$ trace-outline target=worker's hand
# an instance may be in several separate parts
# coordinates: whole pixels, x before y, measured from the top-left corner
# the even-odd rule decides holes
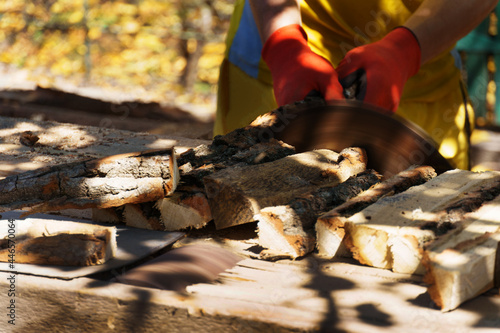
[[[329,61],[313,52],[307,44],[307,35],[300,25],[293,24],[281,28],[275,31],[268,39],[263,47],[262,56],[271,71],[275,97],[277,102],[280,106],[301,100],[305,98],[307,94],[314,90],[318,91],[326,100],[343,98],[342,87],[339,83],[337,73]]]
[[[417,73],[420,67],[421,52],[418,40],[410,30],[404,27],[398,27],[392,31],[379,41],[355,48],[348,52],[337,68],[340,81],[346,89],[354,83],[358,84],[356,98],[375,105],[391,110],[395,112],[399,105],[404,85],[409,78]]]

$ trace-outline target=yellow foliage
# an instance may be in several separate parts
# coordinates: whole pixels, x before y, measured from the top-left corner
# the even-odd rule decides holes
[[[91,29],[90,27],[88,34],[88,38],[92,40],[96,40],[100,38],[102,36],[102,32],[100,27],[92,27]]]
[[[25,1],[23,0],[3,0],[5,1],[0,1],[0,12],[7,12],[22,11],[22,10],[25,5]]]
[[[213,21],[212,28],[201,31],[198,22],[202,15],[206,15],[207,3],[196,0],[179,0],[175,1],[155,0],[130,1],[126,0],[56,0],[46,1],[0,0],[0,62],[32,70],[33,79],[41,86],[49,88],[58,77],[64,77],[78,84],[119,87],[125,91],[138,87],[153,95],[174,100],[178,94],[179,100],[198,101],[208,101],[206,95],[214,92],[224,51],[222,23],[227,25],[234,0],[215,0],[210,2],[219,15],[212,17]],[[200,46],[199,39],[204,41],[202,55],[197,64],[199,84],[195,85],[195,95],[187,96],[179,82],[188,65],[180,46],[186,46],[190,55]],[[83,82],[87,70],[90,75],[90,82]],[[226,16],[221,22],[220,15]],[[183,43],[187,37],[189,43]],[[90,67],[86,67],[89,59]]]
[[[68,18],[68,23],[73,24],[79,23],[83,20],[84,16],[84,14],[83,10],[80,10],[72,12]]]
[[[163,43],[162,43],[161,39],[154,35],[146,33],[139,33],[136,37],[134,41],[134,47],[135,47],[139,49],[144,48],[156,51],[162,51],[164,47]]]
[[[18,31],[22,30],[25,26],[26,22],[24,21],[22,13],[14,12],[12,13],[7,13],[3,15],[1,20],[0,21],[0,29],[4,29],[8,31]]]

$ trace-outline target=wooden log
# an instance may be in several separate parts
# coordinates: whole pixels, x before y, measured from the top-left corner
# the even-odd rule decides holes
[[[347,219],[344,228],[346,233],[345,238],[345,244],[352,252],[354,257],[362,263],[376,267],[390,269],[396,272],[415,274],[424,274],[425,270],[421,263],[423,246],[428,242],[454,229],[454,223],[462,218],[466,213],[476,210],[483,203],[493,199],[496,195],[500,194],[500,172],[491,172],[477,173],[461,170],[453,170],[440,175],[424,184],[413,187],[403,193],[381,199],[374,204]]]
[[[75,208],[103,208],[114,207],[130,203],[139,203],[157,200],[174,192],[179,179],[179,175],[173,149],[167,149],[117,155],[104,158],[47,167],[13,176],[8,177],[0,181],[0,211],[10,210],[27,207],[31,207],[29,214],[37,212],[52,211]]]
[[[156,206],[161,213],[161,221],[167,230],[174,231],[189,228],[201,228],[213,219],[205,192],[203,179],[213,173],[235,165],[243,166],[259,164],[277,160],[295,153],[294,147],[274,139],[264,142],[258,142],[254,139],[246,137],[244,129],[226,136],[219,136],[209,145],[201,145],[182,154],[179,158],[181,181],[175,195],[159,199]]]
[[[205,188],[216,227],[220,229],[254,221],[254,217],[262,208],[286,204],[292,199],[323,185],[336,185],[366,169],[366,158],[362,149],[356,148],[348,148],[340,154],[324,149],[292,155],[276,161],[253,166],[236,166],[218,172],[204,178]]]
[[[428,166],[420,166],[418,167],[412,167],[376,185],[319,217],[315,226],[317,239],[316,243],[319,255],[326,258],[330,258],[341,256],[349,256],[350,254],[343,243],[345,233],[344,228],[344,224],[347,218],[357,213],[384,197],[394,195],[402,192],[413,186],[422,184],[436,176],[434,169]]]
[[[258,227],[259,245],[276,252],[286,254],[293,258],[302,257],[314,249],[316,240],[314,230],[314,225],[319,214],[341,204],[380,181],[381,175],[372,170],[368,170],[337,185],[322,187],[300,197],[293,199],[288,205],[263,208],[254,218],[258,221]],[[348,158],[346,158],[339,163],[339,167],[342,167],[342,163],[346,162],[350,163]]]
[[[161,224],[163,224],[166,231],[175,231],[189,228],[193,228],[197,229],[202,227],[212,220],[212,216],[207,197],[202,189],[189,188],[189,191],[176,191],[173,195],[157,201],[156,206],[160,213]]]
[[[495,277],[500,275],[500,269],[498,262],[500,235],[500,195],[496,199],[483,205],[478,211],[468,214],[465,220],[458,222],[459,226],[453,231],[441,236],[424,248],[423,263],[427,272],[423,280],[429,284],[428,292],[432,299],[444,312],[455,309],[462,303],[479,295],[495,286]]]

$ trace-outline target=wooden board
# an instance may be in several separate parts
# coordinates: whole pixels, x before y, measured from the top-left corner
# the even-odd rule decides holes
[[[122,332],[137,331],[138,326],[144,332],[319,332],[376,332],[391,333],[410,332],[469,332],[481,329],[496,329],[500,324],[500,298],[491,295],[478,297],[452,312],[444,314],[434,308],[419,280],[409,276],[343,262],[322,262],[310,257],[308,261],[271,263],[254,260],[246,260],[220,277],[217,283],[191,286],[188,294],[173,292],[133,286],[88,278],[80,278],[68,281],[23,275],[16,275],[16,296],[15,301],[16,327],[8,326],[14,332],[65,331],[101,332],[112,330]],[[0,289],[8,291],[9,286],[9,273],[0,273]],[[0,304],[9,304],[10,299],[6,291],[0,294]]]

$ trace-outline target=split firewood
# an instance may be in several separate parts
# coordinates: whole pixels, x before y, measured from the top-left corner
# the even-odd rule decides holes
[[[155,230],[164,231],[165,227],[160,220],[160,213],[155,206],[155,202],[144,202],[146,203],[132,204],[127,204],[123,206],[123,219],[126,225],[132,227],[151,230]]]
[[[254,217],[262,208],[286,204],[303,193],[308,192],[325,185],[336,185],[365,170],[366,166],[366,158],[363,150],[358,148],[349,148],[339,154],[330,150],[324,149],[292,155],[276,161],[253,166],[234,167],[223,170],[204,178],[206,192],[216,227],[220,229],[254,221]]]
[[[178,162],[181,179],[174,195],[160,198],[154,205],[160,215],[159,221],[168,231],[190,228],[200,228],[207,224],[212,218],[205,192],[203,178],[223,169],[233,166],[254,165],[274,161],[295,153],[295,149],[291,146],[275,139],[266,137],[265,140],[259,137],[259,129],[250,126],[246,129],[238,129],[223,136],[217,136],[210,145],[202,145],[188,150],[179,156]],[[146,228],[155,228],[160,227],[151,220],[150,212],[140,212],[141,206],[134,206],[108,209],[93,209],[93,218],[97,221],[109,223],[117,223],[121,222],[138,227],[142,225]],[[131,216],[135,216],[137,220],[133,223],[131,217],[126,221],[125,211]]]
[[[349,252],[345,248],[343,241],[345,233],[344,228],[344,224],[347,218],[361,211],[381,198],[397,194],[402,192],[413,186],[419,185],[435,177],[436,174],[433,168],[429,166],[414,166],[376,185],[319,217],[315,226],[317,239],[316,243],[320,256],[327,258],[331,258],[341,256],[349,256]]]
[[[202,227],[212,220],[212,216],[207,197],[202,189],[190,188],[186,192],[181,189],[170,196],[157,201],[156,206],[160,213],[160,218],[165,230],[168,231],[175,231],[189,228],[193,228],[197,229]]]
[[[305,100],[282,106],[276,109],[258,117],[249,125],[243,129],[245,136],[251,137],[260,142],[264,142],[274,138],[278,138],[287,125],[302,112],[314,107],[325,106],[326,104],[325,100],[321,97],[306,97]]]
[[[167,149],[117,155],[104,158],[47,167],[8,177],[0,181],[0,211],[31,207],[30,211],[24,215],[37,212],[52,211],[64,209],[104,208],[120,206],[129,203],[139,203],[157,200],[173,193],[179,180],[179,175],[173,149]]]
[[[202,145],[187,151],[180,156],[178,162],[181,170],[182,182],[188,186],[198,186],[203,188],[203,178],[217,171],[236,165],[254,165],[274,161],[295,153],[295,149],[291,146],[275,139],[263,143],[253,142],[249,142],[238,137],[232,141],[225,137],[216,137],[211,145]],[[243,143],[235,140],[243,140]]]
[[[279,108],[259,118],[247,127],[235,130],[225,135],[216,136],[210,145],[201,145],[193,149],[190,149],[179,156],[178,163],[181,176],[181,181],[177,189],[178,194],[160,199],[155,205],[161,213],[160,222],[169,230],[178,230],[175,228],[200,228],[212,219],[206,196],[204,192],[204,177],[231,166],[255,165],[278,160],[295,153],[294,147],[275,139],[273,133],[278,130],[284,121],[309,106],[324,103],[323,99],[312,99],[306,102],[299,102]],[[101,211],[94,209],[93,214],[99,221],[116,223],[117,217],[122,220],[121,211]],[[143,216],[139,219],[144,222],[148,220],[147,213],[141,213],[136,206],[127,210]],[[124,207],[120,208],[125,211]]]
[[[466,215],[466,219],[457,223],[458,225],[456,229],[438,238],[426,247],[424,253],[423,263],[427,271],[423,280],[429,284],[428,292],[434,302],[444,311],[449,311],[454,309],[464,302],[477,296],[494,287],[498,287],[498,281],[494,282],[500,275],[500,195],[492,201],[485,204],[477,211]]]
[[[455,228],[455,222],[460,221],[465,214],[476,210],[485,202],[492,200],[500,193],[500,172],[490,172],[478,173],[461,170],[451,170],[421,185],[413,187],[406,191],[396,195],[383,198],[360,212],[347,219],[344,226],[345,232],[345,245],[353,252],[353,257],[364,264],[376,267],[390,269],[398,273],[424,274],[425,270],[421,263],[423,246],[428,242],[433,240],[438,236],[446,234]]]
[[[213,219],[205,192],[203,179],[213,173],[235,165],[242,166],[259,164],[277,160],[295,153],[294,147],[277,140],[272,139],[267,142],[259,142],[245,136],[243,131],[238,130],[225,136],[216,137],[210,146],[202,145],[182,154],[179,158],[181,181],[174,195],[160,199],[156,205],[161,214],[161,220],[167,230],[171,231],[189,228],[201,228]]]
[[[276,252],[286,254],[293,258],[301,257],[312,251],[315,245],[314,225],[319,214],[343,203],[347,200],[366,190],[381,180],[382,176],[371,169],[348,179],[340,184],[322,187],[292,200],[286,205],[263,208],[254,218],[258,221],[259,245]],[[351,163],[348,156],[338,164],[338,168],[343,168],[343,163]]]

